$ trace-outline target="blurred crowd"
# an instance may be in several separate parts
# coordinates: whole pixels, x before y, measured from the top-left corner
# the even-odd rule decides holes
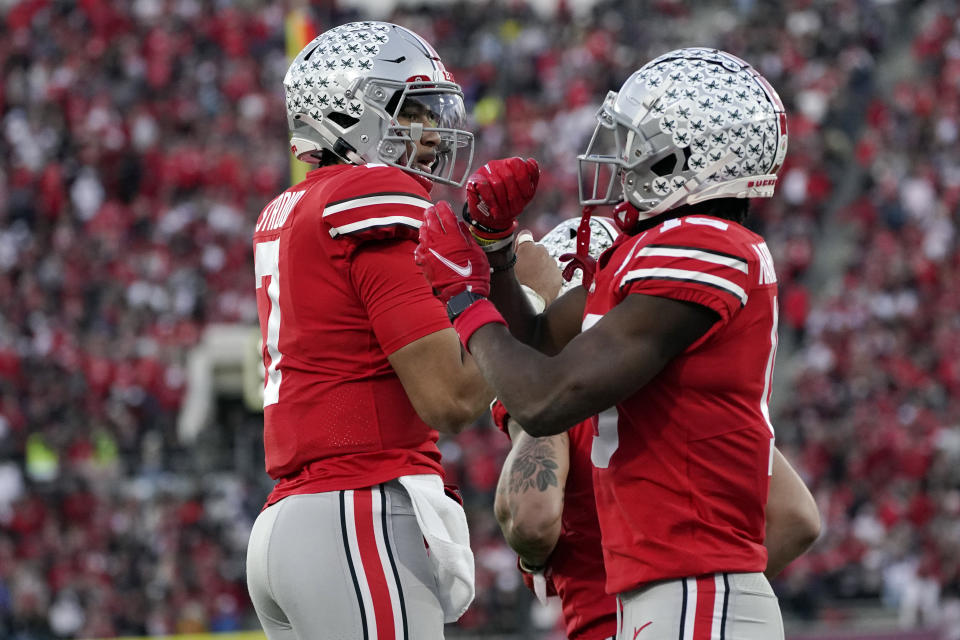
[[[176,419],[185,389],[185,355],[210,323],[256,324],[250,230],[262,206],[290,180],[282,81],[286,67],[283,6],[255,0],[24,0],[0,4],[0,634],[18,640],[174,633],[256,627],[242,578],[246,536],[269,486],[257,456],[208,455],[177,440]],[[793,0],[780,3],[605,0],[578,14],[561,0],[547,17],[518,0],[467,0],[375,16],[408,26],[433,43],[464,89],[478,141],[477,162],[509,155],[535,156],[545,168],[538,196],[523,220],[537,234],[578,213],[575,155],[585,147],[600,99],[647,59],[679,46],[714,45],[749,60],[776,86],[790,113],[790,149],[775,199],[755,203],[752,225],[765,235],[779,269],[783,345],[796,376],[776,405],[779,442],[819,498],[825,535],[776,585],[786,614],[816,621],[843,617],[838,599],[873,599],[898,612],[903,626],[960,624],[960,259],[955,232],[960,191],[960,16],[954,3]],[[483,418],[475,428],[441,443],[450,480],[463,488],[477,561],[478,600],[458,625],[464,630],[526,634],[555,620],[532,606],[492,515],[493,491],[509,443]],[[326,1],[310,9],[318,29],[366,16]],[[234,408],[224,432],[259,430],[257,417]],[[828,245],[842,267],[823,278],[814,268]],[[462,195],[439,187],[434,195],[462,200]]]
[[[825,535],[786,577],[786,590],[814,612],[826,605],[826,595],[878,596],[897,610],[901,626],[943,625],[952,639],[960,637],[960,261],[956,233],[960,203],[960,11],[955,3],[931,3],[916,14],[903,53],[909,74],[891,79],[890,88],[871,97],[855,144],[850,175],[856,187],[849,202],[833,224],[851,234],[851,250],[826,285],[821,301],[808,314],[793,392],[786,400],[780,423],[789,425],[791,450],[814,487],[825,522]]]

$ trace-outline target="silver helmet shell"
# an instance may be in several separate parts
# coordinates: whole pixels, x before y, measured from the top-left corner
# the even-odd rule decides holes
[[[556,261],[559,267],[563,269],[566,263],[560,262],[560,256],[567,254],[574,254],[577,250],[577,232],[581,221],[580,217],[568,219],[558,224],[541,238],[538,243],[546,248],[551,257]],[[591,237],[589,248],[589,254],[592,258],[596,259],[611,246],[619,235],[619,230],[613,221],[604,217],[595,216],[590,218]],[[582,283],[582,270],[576,270],[570,281],[564,281],[560,290],[560,295]]]
[[[613,204],[625,198],[639,211],[641,221],[681,205],[722,197],[771,197],[787,150],[787,126],[784,107],[774,88],[746,62],[726,52],[703,48],[689,48],[672,51],[653,60],[631,75],[618,92],[610,92],[597,115],[598,122],[585,154],[578,156],[580,173],[580,200],[583,205]]]
[[[343,161],[354,164],[383,163],[440,183],[461,186],[469,173],[473,155],[473,135],[464,129],[466,118],[462,91],[429,43],[409,29],[387,22],[365,21],[344,24],[323,33],[306,45],[289,66],[284,82],[291,149],[296,157],[307,162],[317,162],[320,150],[327,149]],[[416,142],[431,132],[440,136],[432,166],[425,168],[418,162]],[[411,105],[425,115],[424,121],[401,125],[398,119],[402,109]]]

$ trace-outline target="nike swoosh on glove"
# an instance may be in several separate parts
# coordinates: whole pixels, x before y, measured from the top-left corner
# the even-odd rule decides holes
[[[478,243],[487,251],[494,251],[504,247],[511,242],[517,227],[517,218],[535,195],[539,180],[540,170],[536,160],[514,157],[490,161],[470,176],[466,184],[467,198],[467,209],[463,217],[471,226],[471,232]]]
[[[445,304],[453,296],[468,290],[487,297],[490,289],[490,271],[488,261],[483,251],[472,239],[467,225],[456,216],[447,202],[441,201],[426,209],[419,233],[419,243],[414,253],[415,263],[421,267],[436,296]]]

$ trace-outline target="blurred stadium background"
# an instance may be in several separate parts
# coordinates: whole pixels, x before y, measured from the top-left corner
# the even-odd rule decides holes
[[[462,0],[396,4],[391,0],[321,0],[300,8],[252,0],[0,0],[0,637],[21,640],[238,632],[258,629],[246,594],[243,558],[248,531],[270,485],[263,469],[254,349],[256,317],[250,247],[251,227],[261,207],[291,179],[281,81],[287,65],[285,39],[357,18],[385,19],[410,27],[434,43],[464,88],[478,137],[478,161],[509,155],[534,155],[547,170],[525,223],[540,233],[577,211],[574,155],[584,147],[599,100],[646,59],[678,46],[715,45],[752,61],[778,89],[790,112],[790,149],[777,198],[757,205],[752,223],[767,239],[778,265],[782,290],[781,341],[774,398],[778,443],[815,492],[825,526],[816,546],[775,581],[791,639],[960,639],[960,258],[956,233],[960,204],[960,6],[951,1],[801,0],[682,3],[669,0]],[[477,561],[478,600],[448,635],[466,638],[558,638],[557,611],[534,604],[519,579],[492,515],[493,489],[508,443],[484,418],[471,430],[441,443],[450,478],[464,489]]]

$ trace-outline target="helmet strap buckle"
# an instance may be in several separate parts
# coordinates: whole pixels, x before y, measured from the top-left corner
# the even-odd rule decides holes
[[[582,285],[589,290],[595,275],[597,261],[589,253],[589,248],[592,235],[590,220],[595,206],[584,206],[581,219],[577,232],[577,246],[576,253],[560,255],[560,261],[569,262],[562,271],[562,277],[568,282],[573,278],[575,271],[579,269],[582,274]]]

